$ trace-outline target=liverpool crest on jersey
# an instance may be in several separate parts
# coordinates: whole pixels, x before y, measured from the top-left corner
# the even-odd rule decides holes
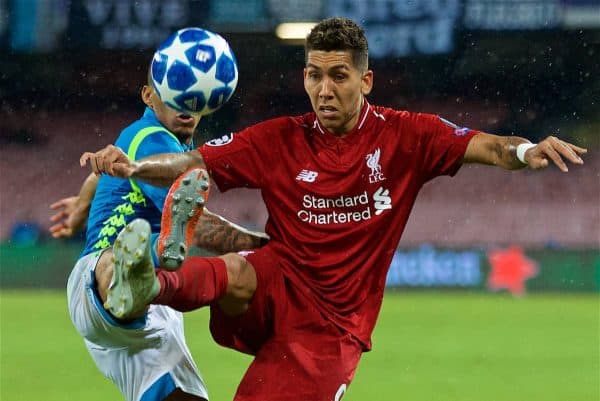
[[[366,156],[366,163],[367,167],[369,167],[371,171],[369,177],[369,183],[375,183],[383,181],[386,179],[382,172],[382,168],[379,162],[381,151],[378,147],[374,152]]]

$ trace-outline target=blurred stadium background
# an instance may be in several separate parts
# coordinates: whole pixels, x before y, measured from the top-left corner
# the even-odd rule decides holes
[[[389,290],[375,338],[374,352],[366,354],[345,400],[600,400],[600,155],[600,0],[585,0],[216,0],[0,0],[0,324],[0,400],[120,399],[114,387],[97,372],[68,319],[64,291],[65,280],[82,246],[81,237],[62,242],[48,238],[50,202],[76,193],[88,171],[78,167],[79,154],[111,144],[121,129],[144,110],[138,93],[155,46],[177,28],[199,26],[219,32],[230,42],[238,61],[240,80],[234,97],[223,109],[201,122],[196,142],[205,141],[264,119],[285,114],[300,114],[311,109],[302,87],[303,48],[297,39],[282,39],[275,34],[280,23],[316,21],[324,17],[342,15],[361,21],[369,37],[375,86],[370,102],[401,109],[436,113],[456,123],[494,133],[520,135],[536,141],[552,133],[589,149],[584,165],[572,167],[567,175],[552,168],[542,172],[507,172],[481,166],[464,166],[455,178],[441,178],[427,185],[420,195],[388,276]],[[230,399],[248,359],[212,345],[206,327],[206,312],[188,314],[188,340],[215,400]],[[248,189],[221,194],[214,191],[208,207],[240,224],[261,230],[267,217],[259,194]]]

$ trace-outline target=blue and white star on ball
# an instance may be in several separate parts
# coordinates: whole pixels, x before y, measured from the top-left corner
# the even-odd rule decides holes
[[[227,102],[236,88],[238,77],[238,72],[236,60],[226,40],[219,35],[200,28],[185,28],[170,36],[159,48],[155,54],[152,62],[151,73],[154,86],[162,101],[169,106],[179,111],[189,113],[210,114]]]

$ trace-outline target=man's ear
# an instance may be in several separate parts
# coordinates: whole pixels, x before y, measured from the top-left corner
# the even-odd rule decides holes
[[[366,96],[367,95],[371,92],[373,85],[373,72],[372,70],[368,70],[363,74],[361,82],[361,90],[362,94]]]
[[[146,105],[152,109],[153,109],[152,95],[154,94],[154,89],[149,85],[144,85],[141,90],[141,97],[143,101]]]

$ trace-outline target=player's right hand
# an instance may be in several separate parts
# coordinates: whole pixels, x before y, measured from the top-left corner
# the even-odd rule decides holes
[[[89,161],[93,172],[97,175],[104,173],[106,173],[112,176],[123,178],[128,178],[132,176],[135,166],[123,151],[119,148],[113,145],[109,145],[101,150],[94,153],[92,152],[87,152],[83,153],[80,159],[80,164],[83,168]]]
[[[52,223],[54,223],[49,229],[49,231],[53,238],[69,238],[83,229],[87,220],[89,209],[81,204],[79,196],[73,196],[58,200],[50,205],[51,209],[57,212],[49,218]]]

